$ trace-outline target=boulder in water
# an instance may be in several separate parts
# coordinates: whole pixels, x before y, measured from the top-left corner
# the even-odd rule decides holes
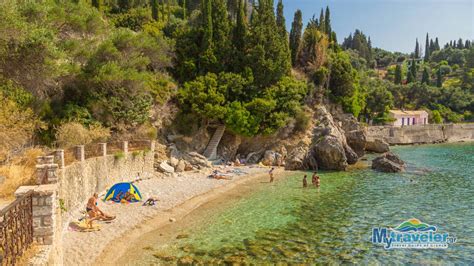
[[[372,161],[372,169],[374,169],[378,171],[385,172],[393,173],[400,172],[405,170],[405,162],[402,160],[396,155],[390,152],[388,152],[376,158]]]
[[[389,144],[383,140],[381,139],[374,139],[372,140],[367,140],[365,148],[366,151],[378,153],[384,153],[389,151],[390,149]]]

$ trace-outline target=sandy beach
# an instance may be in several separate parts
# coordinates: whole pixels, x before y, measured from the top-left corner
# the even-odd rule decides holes
[[[178,220],[184,217],[199,206],[238,185],[255,178],[265,178],[269,168],[247,167],[233,167],[228,169],[238,169],[245,174],[234,174],[231,180],[215,180],[207,177],[212,171],[211,169],[204,171],[183,173],[172,176],[156,173],[150,178],[137,183],[144,199],[153,196],[160,200],[156,206],[144,207],[141,203],[129,204],[122,204],[99,202],[99,207],[106,213],[118,216],[112,223],[97,222],[101,227],[100,231],[86,233],[73,231],[66,229],[63,235],[64,258],[63,265],[92,265],[109,264],[122,255],[129,247],[126,243],[131,243],[141,235]],[[80,212],[74,213],[80,218]]]

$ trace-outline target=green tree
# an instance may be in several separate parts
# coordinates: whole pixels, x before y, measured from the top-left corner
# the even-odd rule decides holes
[[[132,1],[126,0],[118,0],[118,6],[121,12],[126,12],[131,8],[131,4],[129,3]]]
[[[440,67],[437,72],[437,81],[436,86],[439,88],[443,87],[442,86],[443,80],[441,67]]]
[[[430,81],[430,77],[429,72],[427,67],[425,67],[423,71],[422,78],[422,84],[428,84],[429,86]]]
[[[402,69],[400,64],[397,64],[395,70],[395,76],[394,83],[399,85],[402,84]]]
[[[325,15],[325,20],[324,24],[325,28],[325,32],[328,36],[331,41],[331,37],[332,29],[331,27],[330,12],[328,5],[326,8]]]
[[[288,41],[282,38],[278,30],[276,23],[272,0],[261,0],[254,13],[251,22],[249,42],[249,61],[253,63],[250,64],[255,80],[256,85],[261,88],[267,87],[273,84],[279,80],[284,76],[290,73],[291,63]]]
[[[151,5],[152,17],[156,22],[159,18],[159,11],[158,0],[151,0]]]
[[[231,27],[227,10],[226,0],[212,0],[212,34],[213,52],[216,59],[216,65],[211,69],[216,73],[223,71],[227,71],[229,67],[231,60],[229,56],[232,50],[231,43]]]
[[[321,8],[319,20],[319,30],[322,32],[326,32],[326,27],[325,23],[324,12],[323,8]]]
[[[284,7],[282,1],[283,0],[279,0],[277,6],[276,23],[281,36],[281,38],[282,38],[286,39],[287,37],[286,24],[284,14]]]
[[[245,5],[243,2],[246,0],[238,0],[238,9],[237,13],[236,24],[233,30],[232,41],[233,39],[233,49],[234,53],[233,54],[233,71],[240,73],[244,70],[247,53],[247,46],[248,30]]]
[[[413,59],[412,58],[410,68],[410,72],[412,76],[412,81],[415,81],[417,78],[417,64],[415,60]]]
[[[413,80],[416,78],[414,78],[412,73],[410,70],[407,75],[407,83],[411,83],[415,81]]]
[[[100,2],[102,1],[98,0],[92,0],[91,2],[92,6],[100,10],[101,4]]]
[[[442,122],[442,118],[440,112],[438,110],[434,110],[432,113],[432,119],[435,124],[441,124]]]
[[[426,36],[425,51],[424,57],[424,61],[429,61],[430,53],[430,49],[429,36],[427,32]]]
[[[302,14],[301,10],[298,9],[295,13],[294,15],[294,19],[292,25],[292,27],[290,33],[289,43],[291,52],[291,56],[292,64],[294,67],[296,64],[297,58],[301,43],[302,27],[303,27],[302,18]]]
[[[416,59],[420,58],[420,47],[418,41],[418,39],[416,39],[416,42],[414,54],[414,58]]]

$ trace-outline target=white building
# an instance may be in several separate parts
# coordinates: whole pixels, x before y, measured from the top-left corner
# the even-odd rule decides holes
[[[393,118],[394,120],[395,121],[389,123],[389,125],[396,126],[406,126],[422,124],[428,124],[428,114],[426,111],[422,110],[417,111],[395,110],[390,110],[389,113],[389,117]]]

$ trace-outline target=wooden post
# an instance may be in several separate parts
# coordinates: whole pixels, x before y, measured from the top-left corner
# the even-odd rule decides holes
[[[76,145],[75,155],[76,159],[82,162],[83,161],[85,160],[84,147],[84,145],[78,145],[77,147]]]
[[[107,156],[107,143],[99,143],[99,144],[101,148],[101,152],[103,157]]]

